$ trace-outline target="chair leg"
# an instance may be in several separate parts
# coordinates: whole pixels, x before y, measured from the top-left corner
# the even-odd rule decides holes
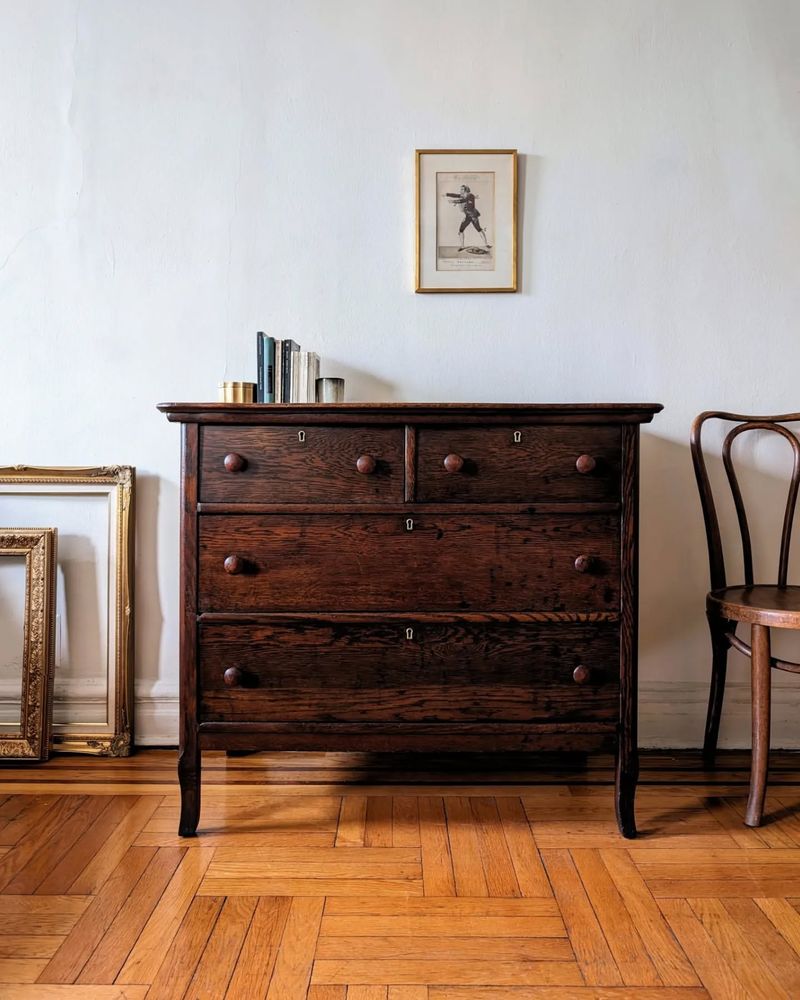
[[[752,828],[761,825],[766,790],[770,742],[771,696],[770,634],[768,626],[752,624],[751,631],[752,747],[752,757],[749,795],[744,823]]]
[[[712,646],[712,673],[703,750],[703,766],[709,769],[714,767],[726,679],[729,644],[720,623],[709,622]]]

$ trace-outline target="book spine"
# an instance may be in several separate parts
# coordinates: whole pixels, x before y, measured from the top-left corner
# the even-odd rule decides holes
[[[283,364],[283,345],[281,340],[276,340],[275,345],[274,382],[274,401],[278,403],[282,402],[283,380],[282,370]]]
[[[282,368],[283,387],[281,401],[287,403],[293,401],[292,392],[292,362],[293,356],[300,350],[300,345],[292,339],[285,339],[282,343],[283,347]]]
[[[264,338],[263,354],[264,394],[262,402],[271,403],[275,401],[274,375],[275,355],[275,339],[270,336]]]
[[[257,332],[257,382],[256,403],[263,403],[265,400],[264,365],[264,334],[261,332]]]

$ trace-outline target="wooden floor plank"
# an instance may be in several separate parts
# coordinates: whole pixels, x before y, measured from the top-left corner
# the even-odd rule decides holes
[[[440,984],[484,986],[488,984],[524,986],[545,985],[577,986],[584,984],[580,970],[574,962],[505,962],[483,961],[357,961],[343,960],[339,961],[318,961],[314,963],[313,978],[314,983],[353,983],[379,985],[389,982],[398,985],[408,984],[435,985]]]
[[[741,929],[749,944],[791,997],[800,997],[800,961],[798,955],[765,914],[753,900],[736,898],[723,901],[725,908]]]
[[[385,899],[374,897],[333,897],[326,900],[325,917],[351,915],[360,917],[369,916],[403,917],[410,918],[419,916],[434,917],[554,917],[560,919],[560,911],[554,898],[495,898],[479,897],[474,899],[458,897],[425,898]]]
[[[485,987],[431,986],[429,992],[429,1000],[708,1000],[710,994],[703,988],[645,988],[574,986],[566,988],[558,987]]]
[[[475,826],[483,871],[489,897],[515,897],[521,895],[515,870],[507,844],[495,798],[488,796],[476,796],[471,798],[470,803]]]
[[[455,881],[444,809],[444,802],[441,797],[421,796],[418,801],[424,894],[431,897],[444,897],[456,895]]]
[[[456,891],[457,896],[488,896],[489,892],[481,861],[480,847],[469,798],[461,796],[445,797],[445,812]]]
[[[0,935],[0,958],[51,958],[63,941],[64,935],[10,934]]]
[[[628,986],[661,986],[661,980],[619,892],[598,851],[593,849],[579,849],[571,851],[573,861],[592,905],[624,984]]]
[[[562,850],[542,850],[542,858],[581,971],[587,984],[608,986],[623,985],[622,978],[585,890],[568,851]]]
[[[74,983],[116,916],[125,904],[155,854],[155,848],[129,848],[126,852],[97,895],[81,915],[59,949],[43,971],[41,981],[45,983]],[[41,902],[46,902],[49,897],[37,897]]]
[[[364,843],[365,847],[387,848],[392,846],[392,838],[393,818],[392,814],[393,800],[391,796],[370,796],[367,800],[367,806]]]
[[[209,850],[187,850],[177,869],[130,951],[116,980],[119,984],[152,982],[175,938],[213,856],[213,852]]]
[[[367,797],[362,795],[346,795],[342,797],[335,842],[336,846],[364,846],[367,805]]]
[[[519,797],[497,797],[496,803],[502,826],[503,833],[512,862],[518,887],[522,896],[551,896],[552,890],[544,869],[530,825],[521,801]]]
[[[226,995],[226,1000],[261,1000],[265,997],[272,977],[291,903],[287,897],[263,897],[259,898]]]
[[[205,949],[222,907],[224,900],[219,897],[197,897],[193,901],[182,922],[174,941],[156,975],[151,988],[151,997],[160,1000],[181,1000],[192,978]]]
[[[38,869],[47,856],[43,848],[54,834],[59,834],[71,816],[85,801],[84,797],[67,795],[59,798],[41,817],[36,826],[27,832],[24,837],[20,838],[12,849],[0,859],[0,891],[4,892],[25,894],[31,891],[29,879],[21,879],[22,892],[13,885],[16,880],[29,864],[34,864],[34,879],[38,878]]]
[[[52,896],[44,898],[25,896],[0,895],[0,934],[57,935],[64,936],[70,932],[81,915],[93,900],[91,896]]]
[[[396,960],[409,961],[454,959],[504,961],[574,961],[574,954],[567,938],[533,937],[504,937],[456,936],[453,932],[439,936],[356,936],[352,937],[320,936],[316,952],[316,960]]]
[[[665,920],[661,911],[630,857],[630,852],[623,849],[601,851],[604,863],[616,886],[635,925],[639,930],[646,948],[662,981],[666,986],[683,987],[699,987],[699,981],[688,959]]]
[[[51,840],[45,847],[40,847],[7,885],[4,891],[11,893],[30,894],[37,890],[42,883],[85,831],[95,825],[107,804],[101,797],[77,798],[68,818],[57,817]]]
[[[99,892],[107,879],[120,863],[142,829],[161,801],[157,795],[141,796],[117,826],[113,837],[107,839],[69,888],[69,892],[79,894],[95,894]]]
[[[41,894],[58,894],[68,892],[77,877],[86,867],[108,840],[116,835],[117,828],[138,799],[134,796],[118,796],[111,798],[98,796],[92,798],[103,806],[103,810],[97,818],[70,847],[38,887],[36,891]]]
[[[747,937],[720,900],[702,898],[686,900],[722,956],[749,996],[757,1000],[788,1000],[789,996],[753,947]]]
[[[267,1000],[288,1000],[295,997],[302,998],[307,991],[314,963],[314,955],[325,899],[308,897],[292,900],[274,970],[267,995]],[[364,980],[344,980],[344,984],[353,981],[359,982]]]
[[[227,899],[216,921],[212,932],[184,996],[184,1000],[207,1000],[211,997],[224,998],[258,902],[257,897],[234,897]]]
[[[748,1000],[746,991],[685,899],[667,899],[659,905],[675,935],[692,964],[701,982],[713,1000]]]
[[[181,861],[184,853],[180,848],[159,848],[155,854],[80,973],[77,982],[98,984],[113,983]]]
[[[37,983],[31,986],[15,984],[3,984],[2,1000],[146,1000],[149,988],[147,985],[130,986],[79,986]]]
[[[393,805],[392,824],[392,846],[397,847],[421,848],[418,800],[416,796],[394,796],[392,800]]]
[[[785,898],[756,898],[755,902],[793,949],[800,955],[800,915]]]
[[[327,937],[357,937],[362,936],[431,938],[448,936],[461,938],[468,937],[486,937],[499,938],[510,937],[543,938],[566,937],[565,923],[560,916],[529,916],[463,915],[455,913],[441,912],[430,915],[419,913],[390,916],[376,916],[372,914],[332,914],[326,910],[322,923],[321,935]]]

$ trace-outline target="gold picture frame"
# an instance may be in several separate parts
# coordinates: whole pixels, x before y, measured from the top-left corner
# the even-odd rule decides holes
[[[25,555],[25,590],[22,667],[20,698],[20,724],[11,731],[0,726],[0,760],[21,759],[31,761],[48,760],[51,738],[54,650],[56,530],[52,528],[0,528],[0,557]]]
[[[135,469],[127,464],[96,467],[37,467],[18,465],[0,468],[0,521],[5,520],[3,501],[11,497],[11,508],[17,523],[27,504],[35,511],[37,500],[70,501],[74,506],[82,496],[85,503],[97,502],[97,536],[108,557],[94,567],[97,578],[96,590],[104,595],[104,604],[97,616],[104,642],[103,659],[93,666],[104,685],[97,696],[91,713],[76,710],[70,718],[70,709],[84,704],[79,695],[71,704],[68,696],[60,697],[59,669],[56,669],[52,744],[53,750],[125,757],[132,752],[134,731],[134,549],[135,527]],[[69,573],[61,567],[69,557],[69,548],[79,540],[74,530],[61,532],[57,570],[57,590],[65,597]],[[48,520],[58,526],[57,510],[47,507]],[[91,557],[93,545],[90,538],[84,547]],[[73,602],[83,603],[80,596],[73,596]]]
[[[415,154],[415,292],[420,293],[467,293],[518,292],[518,153],[516,149],[416,149]]]

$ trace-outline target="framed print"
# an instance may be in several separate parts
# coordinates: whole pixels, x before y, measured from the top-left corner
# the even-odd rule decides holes
[[[53,685],[56,529],[51,528],[0,528],[0,759],[47,760],[49,756]]]
[[[416,263],[415,286],[417,292],[517,292],[517,150],[416,150]]]
[[[18,466],[0,468],[0,524],[46,523],[57,527],[59,540],[56,570],[55,661],[52,737],[53,750],[126,757],[131,751],[133,735],[134,505],[134,468],[125,465],[87,468],[49,468]]]

